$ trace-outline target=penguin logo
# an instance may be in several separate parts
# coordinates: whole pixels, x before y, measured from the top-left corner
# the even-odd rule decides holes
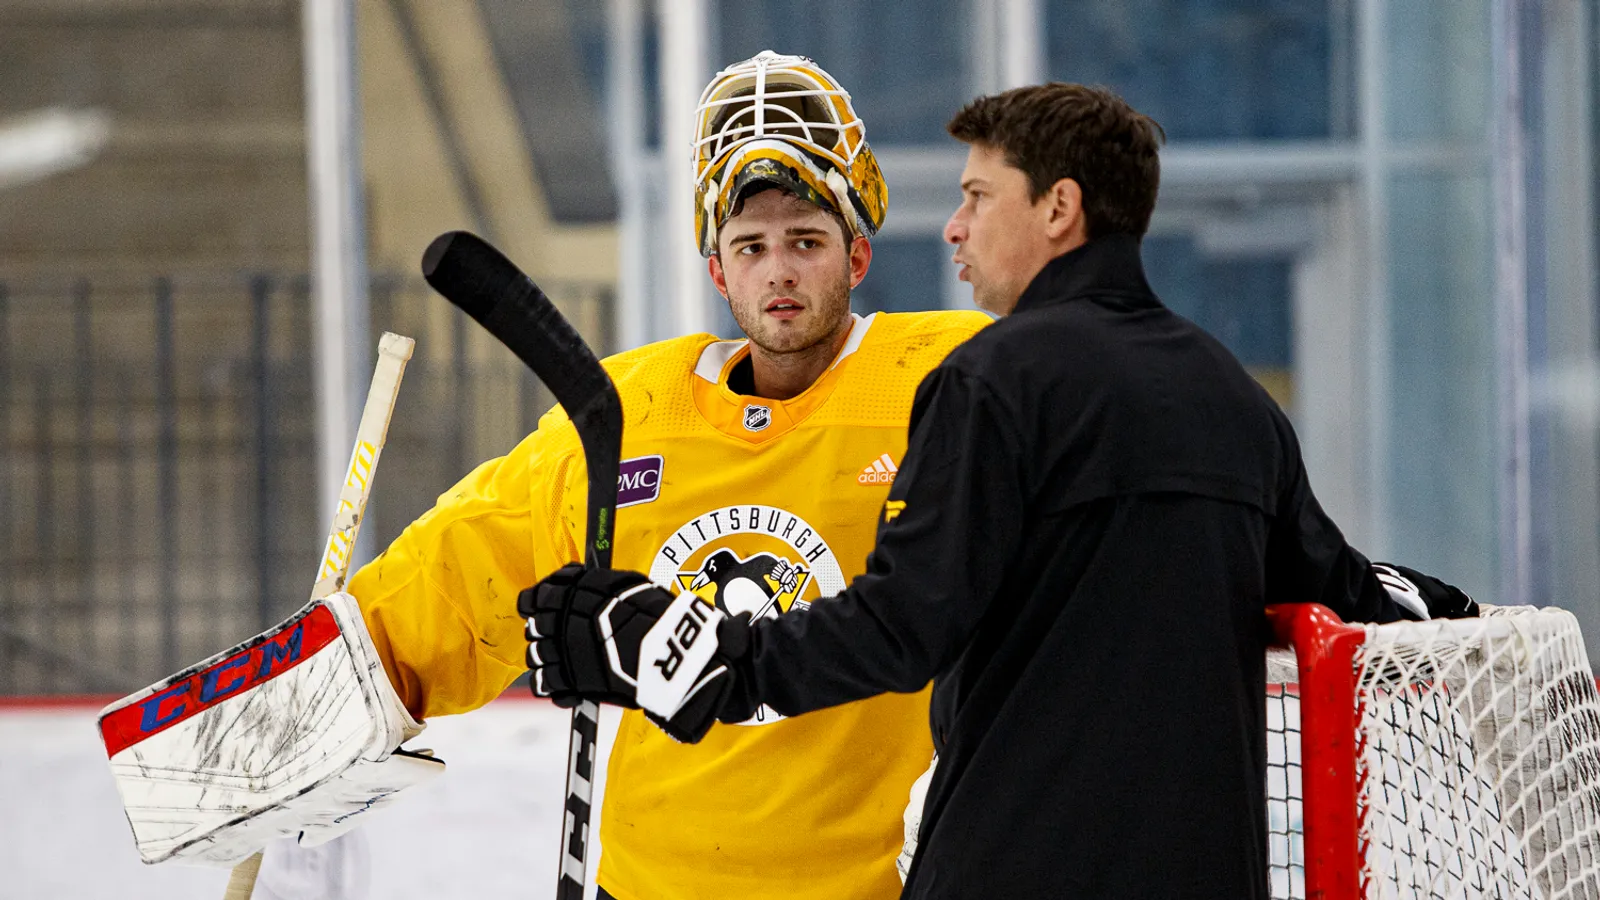
[[[771,410],[768,406],[752,405],[745,406],[744,413],[744,427],[751,431],[762,431],[771,424]]]
[[[723,548],[711,553],[697,571],[677,573],[677,580],[683,589],[693,593],[731,615],[749,612],[753,619],[774,618],[791,609],[809,607],[809,602],[797,599],[809,582],[811,575],[803,566],[771,553],[759,553],[743,559],[729,549]]]
[[[687,592],[731,615],[746,613],[761,620],[808,610],[814,601],[839,594],[848,584],[835,553],[821,533],[803,517],[782,507],[745,503],[708,508],[686,520],[663,539],[647,572],[651,581],[679,595]],[[765,704],[740,726],[765,726],[785,717]]]

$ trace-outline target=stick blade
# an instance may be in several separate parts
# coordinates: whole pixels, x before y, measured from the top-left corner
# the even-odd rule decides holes
[[[474,234],[458,231],[439,235],[425,251],[422,263],[423,275],[434,289],[472,317],[520,358],[549,389],[577,428],[591,478],[589,549],[584,558],[601,566],[609,566],[609,549],[623,421],[620,398],[608,374],[589,347],[543,291],[499,251]]]
[[[617,404],[615,391],[594,354],[545,293],[509,259],[483,239],[466,231],[447,232],[434,240],[423,254],[422,271],[431,287],[479,323],[518,356],[550,390],[576,422],[600,404]]]
[[[422,270],[425,280],[439,293],[478,322],[485,324],[497,306],[511,298],[540,293],[536,285],[508,259],[485,240],[467,231],[450,231],[435,238],[423,253]]]

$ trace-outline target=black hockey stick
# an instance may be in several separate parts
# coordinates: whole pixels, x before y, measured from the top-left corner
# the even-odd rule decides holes
[[[591,350],[541,289],[501,253],[476,235],[457,230],[435,238],[421,260],[424,277],[431,286],[511,349],[548,387],[574,423],[582,445],[588,472],[588,498],[585,565],[592,568],[610,567],[623,421],[620,400],[611,380]],[[558,900],[583,900],[599,707],[587,700],[574,709],[569,750],[564,821],[557,893]]]

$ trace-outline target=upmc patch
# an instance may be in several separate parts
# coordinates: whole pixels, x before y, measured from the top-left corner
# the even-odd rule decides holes
[[[620,461],[619,469],[617,508],[649,502],[658,498],[660,490],[663,459],[659,454]]]

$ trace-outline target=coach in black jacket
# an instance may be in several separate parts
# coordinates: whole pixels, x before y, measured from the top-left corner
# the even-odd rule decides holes
[[[1380,621],[1475,612],[1462,592],[1408,569],[1383,569],[1391,593],[1315,501],[1289,420],[1222,345],[1159,302],[1144,278],[1139,250],[1157,194],[1159,127],[1105,90],[1055,83],[979,99],[957,114],[948,129],[969,147],[961,204],[945,231],[979,304],[1004,318],[955,351],[918,389],[907,450],[865,573],[837,597],[771,621],[722,620],[714,655],[705,646],[680,667],[651,650],[666,633],[688,634],[668,593],[648,587],[611,602],[643,576],[565,570],[522,598],[538,635],[538,685],[562,703],[584,696],[616,702],[640,699],[671,734],[694,741],[717,719],[741,721],[762,701],[790,716],[888,691],[915,691],[934,680],[932,724],[939,754],[905,898],[1266,898],[1264,606],[1271,602],[1320,601],[1348,620]],[[699,686],[685,704],[652,709],[644,685],[653,680]]]

